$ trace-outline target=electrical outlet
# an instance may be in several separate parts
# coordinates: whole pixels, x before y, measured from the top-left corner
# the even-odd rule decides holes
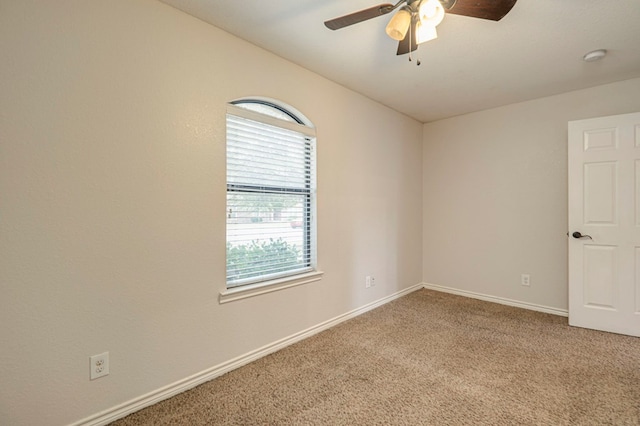
[[[101,377],[105,376],[109,374],[109,352],[104,352],[103,354],[95,355],[90,357],[90,380],[94,380]]]
[[[530,274],[521,274],[521,285],[524,286],[530,286]]]
[[[366,276],[365,281],[365,288],[369,288],[375,286],[375,278],[372,276]]]

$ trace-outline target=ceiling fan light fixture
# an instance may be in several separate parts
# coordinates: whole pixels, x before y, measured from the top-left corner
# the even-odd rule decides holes
[[[434,28],[441,23],[444,17],[445,13],[444,7],[442,5],[439,0],[422,0],[418,10],[420,21],[424,24],[430,25]]]
[[[435,27],[428,24],[424,24],[419,21],[416,28],[416,44],[420,44],[437,38],[437,32]]]
[[[384,3],[326,21],[325,26],[331,30],[335,30],[372,19],[380,16],[390,14],[394,11],[398,10],[389,21],[386,27],[386,33],[393,39],[399,41],[396,55],[403,55],[409,53],[411,61],[411,52],[415,51],[420,43],[437,38],[436,26],[444,19],[445,11],[453,14],[475,18],[500,21],[513,7],[518,0],[399,0],[395,3]],[[420,30],[421,36],[417,35],[418,29],[421,25],[425,27]]]
[[[395,40],[399,41],[404,39],[406,35],[412,20],[412,15],[410,11],[403,7],[395,14],[389,22],[386,28],[386,32],[388,36]]]

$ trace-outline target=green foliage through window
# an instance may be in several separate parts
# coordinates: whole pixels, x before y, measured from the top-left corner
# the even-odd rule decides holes
[[[231,282],[254,276],[258,272],[261,274],[275,274],[304,266],[299,249],[294,245],[288,243],[281,238],[276,239],[270,238],[269,241],[261,241],[253,240],[251,243],[243,245],[233,245],[227,242],[227,281]]]

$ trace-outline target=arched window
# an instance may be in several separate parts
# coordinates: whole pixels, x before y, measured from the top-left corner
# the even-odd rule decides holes
[[[229,103],[226,116],[227,134],[227,229],[226,252],[227,288],[269,281],[284,277],[315,271],[315,130],[306,118],[291,108],[276,102],[258,99],[244,99]]]

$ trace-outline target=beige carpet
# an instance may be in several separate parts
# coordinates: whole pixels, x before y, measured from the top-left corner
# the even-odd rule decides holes
[[[179,395],[119,420],[115,425],[420,425],[640,425],[640,339],[631,337],[569,327],[565,318],[427,290],[420,290]]]

